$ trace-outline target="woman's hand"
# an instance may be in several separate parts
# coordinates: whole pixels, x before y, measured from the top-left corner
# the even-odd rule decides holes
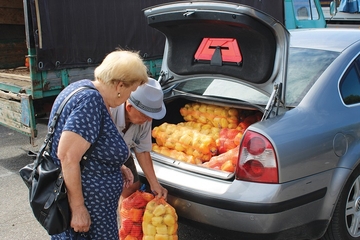
[[[85,206],[86,205],[83,205],[72,209],[72,214],[70,226],[74,229],[75,232],[88,232],[90,228],[91,222],[90,214]]]
[[[124,182],[124,187],[128,188],[128,187],[132,185],[134,180],[134,177],[130,169],[124,165],[121,168],[122,173]]]

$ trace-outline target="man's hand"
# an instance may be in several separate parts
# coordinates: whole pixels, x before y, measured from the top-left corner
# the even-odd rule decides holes
[[[154,195],[158,198],[162,198],[161,197],[165,199],[166,201],[167,199],[168,190],[167,189],[163,187],[158,183],[155,187],[151,186],[151,190],[153,194],[156,194]]]

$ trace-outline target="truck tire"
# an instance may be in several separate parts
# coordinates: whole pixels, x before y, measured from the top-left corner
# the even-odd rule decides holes
[[[358,166],[353,172],[347,181],[343,190],[336,205],[334,213],[331,221],[325,234],[322,238],[322,240],[360,240],[360,166]]]

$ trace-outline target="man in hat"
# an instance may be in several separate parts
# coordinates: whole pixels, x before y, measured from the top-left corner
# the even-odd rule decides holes
[[[163,93],[160,84],[155,80],[150,77],[148,83],[139,86],[136,91],[132,92],[127,102],[115,108],[110,109],[112,117],[117,128],[122,135],[129,148],[133,150],[138,161],[150,185],[151,191],[158,197],[162,197],[167,198],[167,189],[161,186],[156,177],[150,153],[152,146],[151,134],[152,126],[152,119],[162,119],[166,113],[166,109],[163,100]],[[129,187],[123,189],[121,197],[122,199],[128,197],[137,190],[140,189],[140,183],[134,160],[131,155],[125,164],[129,168],[130,168],[134,176],[134,183]]]

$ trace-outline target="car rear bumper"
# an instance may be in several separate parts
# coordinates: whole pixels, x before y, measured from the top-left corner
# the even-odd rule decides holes
[[[185,200],[189,202],[196,203],[202,205],[206,202],[206,206],[210,208],[221,209],[224,211],[239,212],[246,214],[276,214],[284,212],[316,201],[321,199],[325,196],[326,192],[326,187],[299,197],[281,202],[273,203],[267,203],[245,202],[237,202],[227,199],[219,199],[213,198],[209,196],[202,195],[198,193],[188,192],[185,190],[180,191],[172,186],[165,186],[168,190],[171,196],[177,199],[181,199]]]
[[[222,180],[180,170],[154,161],[154,168],[157,176],[162,185],[169,190],[168,202],[175,207],[178,215],[183,218],[196,222],[231,231],[252,234],[271,234],[275,235],[299,229],[312,223],[318,223],[314,234],[310,231],[312,236],[319,237],[325,232],[330,216],[324,204],[328,189],[324,187],[329,181],[331,174],[324,173],[288,183],[282,184],[267,184],[255,183],[233,180]],[[146,181],[140,167],[138,169],[142,181]],[[298,231],[299,237],[309,233],[304,233]]]

